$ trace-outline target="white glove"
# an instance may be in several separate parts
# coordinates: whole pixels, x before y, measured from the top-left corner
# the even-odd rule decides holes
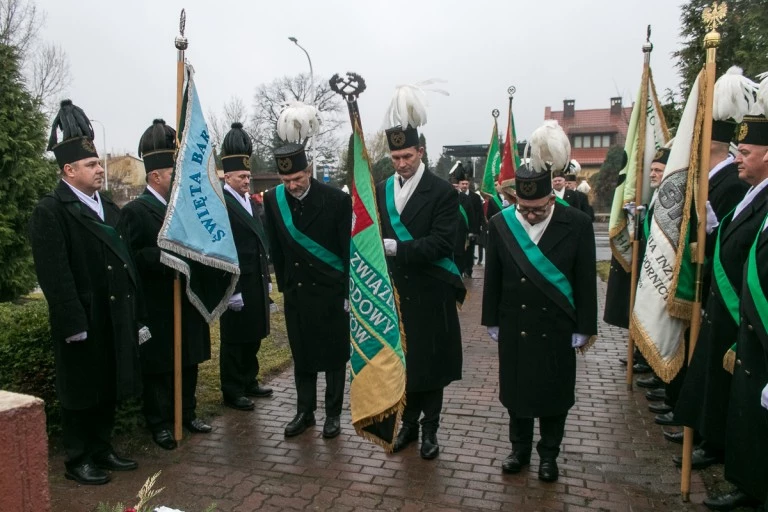
[[[349,313],[350,309],[349,299],[344,299],[344,305],[343,305],[345,313]]]
[[[84,331],[79,333],[72,336],[66,338],[65,341],[68,343],[83,341],[87,339],[87,331]]]
[[[397,241],[393,239],[386,239],[386,237],[383,241],[385,253],[386,256],[395,256],[397,251]]]
[[[238,293],[231,296],[228,303],[228,308],[236,312],[242,311],[244,304],[242,297],[242,293]]]
[[[272,294],[272,283],[268,283],[268,293]]]
[[[633,216],[636,214],[636,206],[634,202],[629,202],[623,206],[623,208],[627,213],[628,215]]]
[[[590,337],[589,335],[574,333],[572,336],[572,348],[580,348],[586,344]]]
[[[138,334],[138,344],[141,345],[147,341],[152,337],[151,333],[148,327],[144,326],[139,329]]]
[[[506,208],[511,205],[510,204],[509,201],[505,198],[503,199],[502,200],[502,208]]]
[[[498,342],[499,330],[499,326],[491,326],[487,328],[487,331],[489,335],[494,342]]]
[[[706,201],[706,233],[710,234],[719,226],[719,222],[715,213],[711,206],[710,201]]]
[[[279,308],[278,304],[273,302],[274,303],[270,303],[269,307],[270,313],[275,313],[279,312]]]
[[[761,402],[761,406],[766,409],[768,409],[768,386],[767,384],[763,390],[762,389]]]

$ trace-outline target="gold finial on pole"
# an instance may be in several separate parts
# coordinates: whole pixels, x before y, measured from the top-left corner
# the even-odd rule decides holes
[[[705,7],[702,15],[702,19],[709,32],[705,35],[704,42],[705,47],[708,48],[715,47],[719,45],[721,37],[717,29],[724,24],[724,22],[727,12],[727,4],[724,2],[720,2],[714,1],[711,6]]]
[[[643,45],[642,47],[642,51],[647,54],[651,52],[653,49],[653,45],[650,40],[651,34],[651,27],[650,23],[647,27],[647,36],[646,41]]]

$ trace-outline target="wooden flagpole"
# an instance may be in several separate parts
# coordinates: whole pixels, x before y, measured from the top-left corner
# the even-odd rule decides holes
[[[653,46],[650,40],[651,28],[648,24],[646,41],[643,45],[644,60],[641,87],[641,104],[640,116],[638,120],[638,142],[636,154],[636,178],[635,183],[636,189],[635,200],[636,212],[642,201],[644,170],[644,148],[646,132],[647,109],[642,103],[646,105],[650,93],[648,84],[649,80],[650,56]],[[640,221],[640,215],[635,214],[635,231],[632,246],[631,280],[629,314],[629,329],[627,351],[627,366],[626,379],[627,389],[631,391],[633,387],[633,372],[635,343],[631,334],[632,330],[632,312],[634,308],[638,278],[640,245],[640,234],[642,227]]]
[[[176,270],[174,282],[174,437],[177,442],[182,439],[182,402],[181,341],[182,324],[181,295],[181,283],[179,272]],[[177,50],[177,96],[176,113],[177,145],[180,145],[181,130],[180,129],[184,77],[185,51],[188,46],[188,39],[184,36],[186,20],[186,14],[183,8],[180,17],[179,31],[180,35],[176,37],[174,43]]]
[[[697,246],[692,252],[695,256],[696,277],[695,282],[695,294],[689,334],[689,347],[688,360],[690,364],[701,326],[701,312],[703,267],[705,259],[706,223],[706,204],[708,196],[708,176],[710,168],[710,152],[712,129],[714,89],[716,74],[716,52],[722,38],[716,29],[723,24],[728,6],[724,3],[713,2],[712,6],[705,8],[702,17],[709,30],[704,39],[704,45],[706,49],[705,76],[706,84],[703,122],[700,146],[692,149],[700,151],[700,163],[698,171],[698,185],[696,206],[697,212]],[[684,430],[684,437],[682,459],[681,492],[683,501],[689,502],[692,464],[693,429],[686,426]]]

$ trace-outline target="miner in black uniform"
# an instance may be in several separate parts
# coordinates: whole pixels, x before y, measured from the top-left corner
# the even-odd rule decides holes
[[[135,470],[137,463],[116,455],[111,445],[116,402],[140,394],[141,386],[136,298],[138,279],[128,248],[115,229],[120,213],[114,202],[99,194],[104,181],[104,172],[93,143],[93,130],[87,115],[69,100],[64,100],[53,124],[48,149],[53,151],[59,167],[61,179],[55,189],[42,198],[32,213],[29,226],[29,233],[38,281],[47,301],[56,372],[56,392],[61,405],[62,440],[66,454],[65,477],[81,484],[105,484],[111,479],[108,471]],[[58,141],[57,128],[62,130],[62,141]]]
[[[401,317],[407,343],[406,360],[406,404],[402,419],[402,425],[394,444],[394,452],[400,451],[418,438],[420,419],[422,435],[421,458],[434,459],[439,453],[437,434],[443,400],[443,390],[451,382],[461,378],[462,364],[461,335],[456,302],[462,302],[466,293],[458,268],[452,258],[457,223],[465,221],[460,218],[458,194],[450,185],[426,169],[421,160],[425,148],[419,145],[419,135],[416,127],[410,126],[396,126],[385,131],[396,174],[376,186],[376,193],[388,268],[399,295]]]
[[[299,435],[315,423],[317,372],[325,372],[326,387],[324,437],[331,438],[339,434],[347,362],[350,356],[349,347],[348,285],[350,236],[352,215],[350,195],[340,190],[323,184],[312,178],[312,166],[308,164],[303,145],[288,143],[273,152],[282,184],[266,193],[264,203],[270,250],[278,287],[284,296],[285,315],[289,341],[294,361],[295,382],[297,390],[297,414],[284,430],[287,437]]]
[[[531,144],[542,156],[516,170],[517,207],[506,209],[490,220],[481,323],[487,326],[490,337],[499,344],[500,400],[510,414],[509,436],[513,451],[502,463],[504,473],[516,473],[529,464],[532,450],[534,418],[538,418],[541,436],[537,449],[540,459],[538,478],[549,483],[558,479],[557,458],[564,433],[567,412],[575,404],[576,349],[583,350],[590,345],[597,333],[597,308],[594,234],[591,221],[582,211],[556,202],[552,187],[551,172],[565,169],[570,149],[567,137],[555,121],[548,121],[531,136]]]
[[[478,244],[478,239],[481,229],[481,225],[484,218],[482,208],[482,200],[479,195],[471,191],[469,176],[465,170],[463,178],[458,181],[460,197],[460,201],[464,200],[460,196],[464,196],[469,204],[469,208],[467,208],[469,234],[468,239],[468,244],[465,252],[463,273],[468,277],[472,277],[472,273],[474,264],[474,258],[475,248]]]
[[[723,358],[737,339],[740,321],[739,310],[739,297],[742,292],[742,273],[751,247],[768,211],[768,165],[762,159],[768,149],[768,132],[766,119],[761,116],[746,116],[735,132],[738,148],[735,161],[740,179],[752,186],[735,209],[720,219],[711,265],[712,277],[700,334],[674,411],[675,419],[685,425],[694,428],[704,441],[694,452],[694,460],[699,468],[722,459],[725,447],[728,404],[730,393],[731,375],[724,367]]]
[[[269,397],[273,389],[259,384],[257,378],[259,371],[258,353],[262,339],[270,333],[269,310],[269,273],[267,257],[267,237],[256,207],[250,196],[250,157],[252,153],[251,137],[243,130],[241,123],[233,123],[221,146],[221,155],[225,181],[224,190],[225,199],[240,266],[240,276],[227,310],[221,317],[221,340],[220,373],[222,391],[225,405],[240,410],[253,410],[254,404],[250,397]]]
[[[144,387],[143,398],[143,410],[146,422],[155,442],[164,449],[171,450],[177,446],[172,431],[174,416],[174,332],[173,291],[175,271],[161,262],[157,239],[165,218],[171,187],[177,138],[176,131],[159,118],[141,136],[138,152],[144,163],[147,187],[139,197],[125,205],[117,227],[127,244],[137,267],[142,288],[143,309],[147,312],[145,323],[151,331],[152,338],[140,346],[140,353]],[[187,429],[196,433],[208,433],[213,429],[196,415],[196,389],[198,377],[198,364],[210,359],[211,351],[209,328],[204,318],[188,299],[186,293],[182,293],[182,341],[181,345],[182,387],[182,421]]]
[[[471,277],[471,270],[472,264],[469,259],[470,256],[469,249],[473,223],[473,206],[468,195],[461,191],[462,183],[468,183],[465,170],[460,162],[449,172],[449,179],[458,193],[459,205],[459,221],[456,227],[454,245],[454,260],[458,269],[463,277]]]

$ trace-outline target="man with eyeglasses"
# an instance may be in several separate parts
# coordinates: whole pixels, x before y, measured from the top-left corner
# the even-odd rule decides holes
[[[517,170],[516,179],[517,208],[507,208],[490,220],[483,299],[482,324],[488,326],[489,335],[499,346],[500,400],[510,413],[509,436],[513,452],[503,461],[502,470],[506,473],[519,473],[531,460],[534,418],[539,418],[541,438],[537,446],[540,462],[538,475],[540,480],[551,482],[558,479],[557,457],[559,453],[568,411],[575,402],[574,392],[576,372],[575,349],[583,350],[593,341],[597,331],[597,306],[594,232],[589,217],[579,210],[555,202],[551,176],[554,171],[560,172],[568,166],[570,150],[568,139],[556,121],[548,121],[531,136],[531,162]]]

